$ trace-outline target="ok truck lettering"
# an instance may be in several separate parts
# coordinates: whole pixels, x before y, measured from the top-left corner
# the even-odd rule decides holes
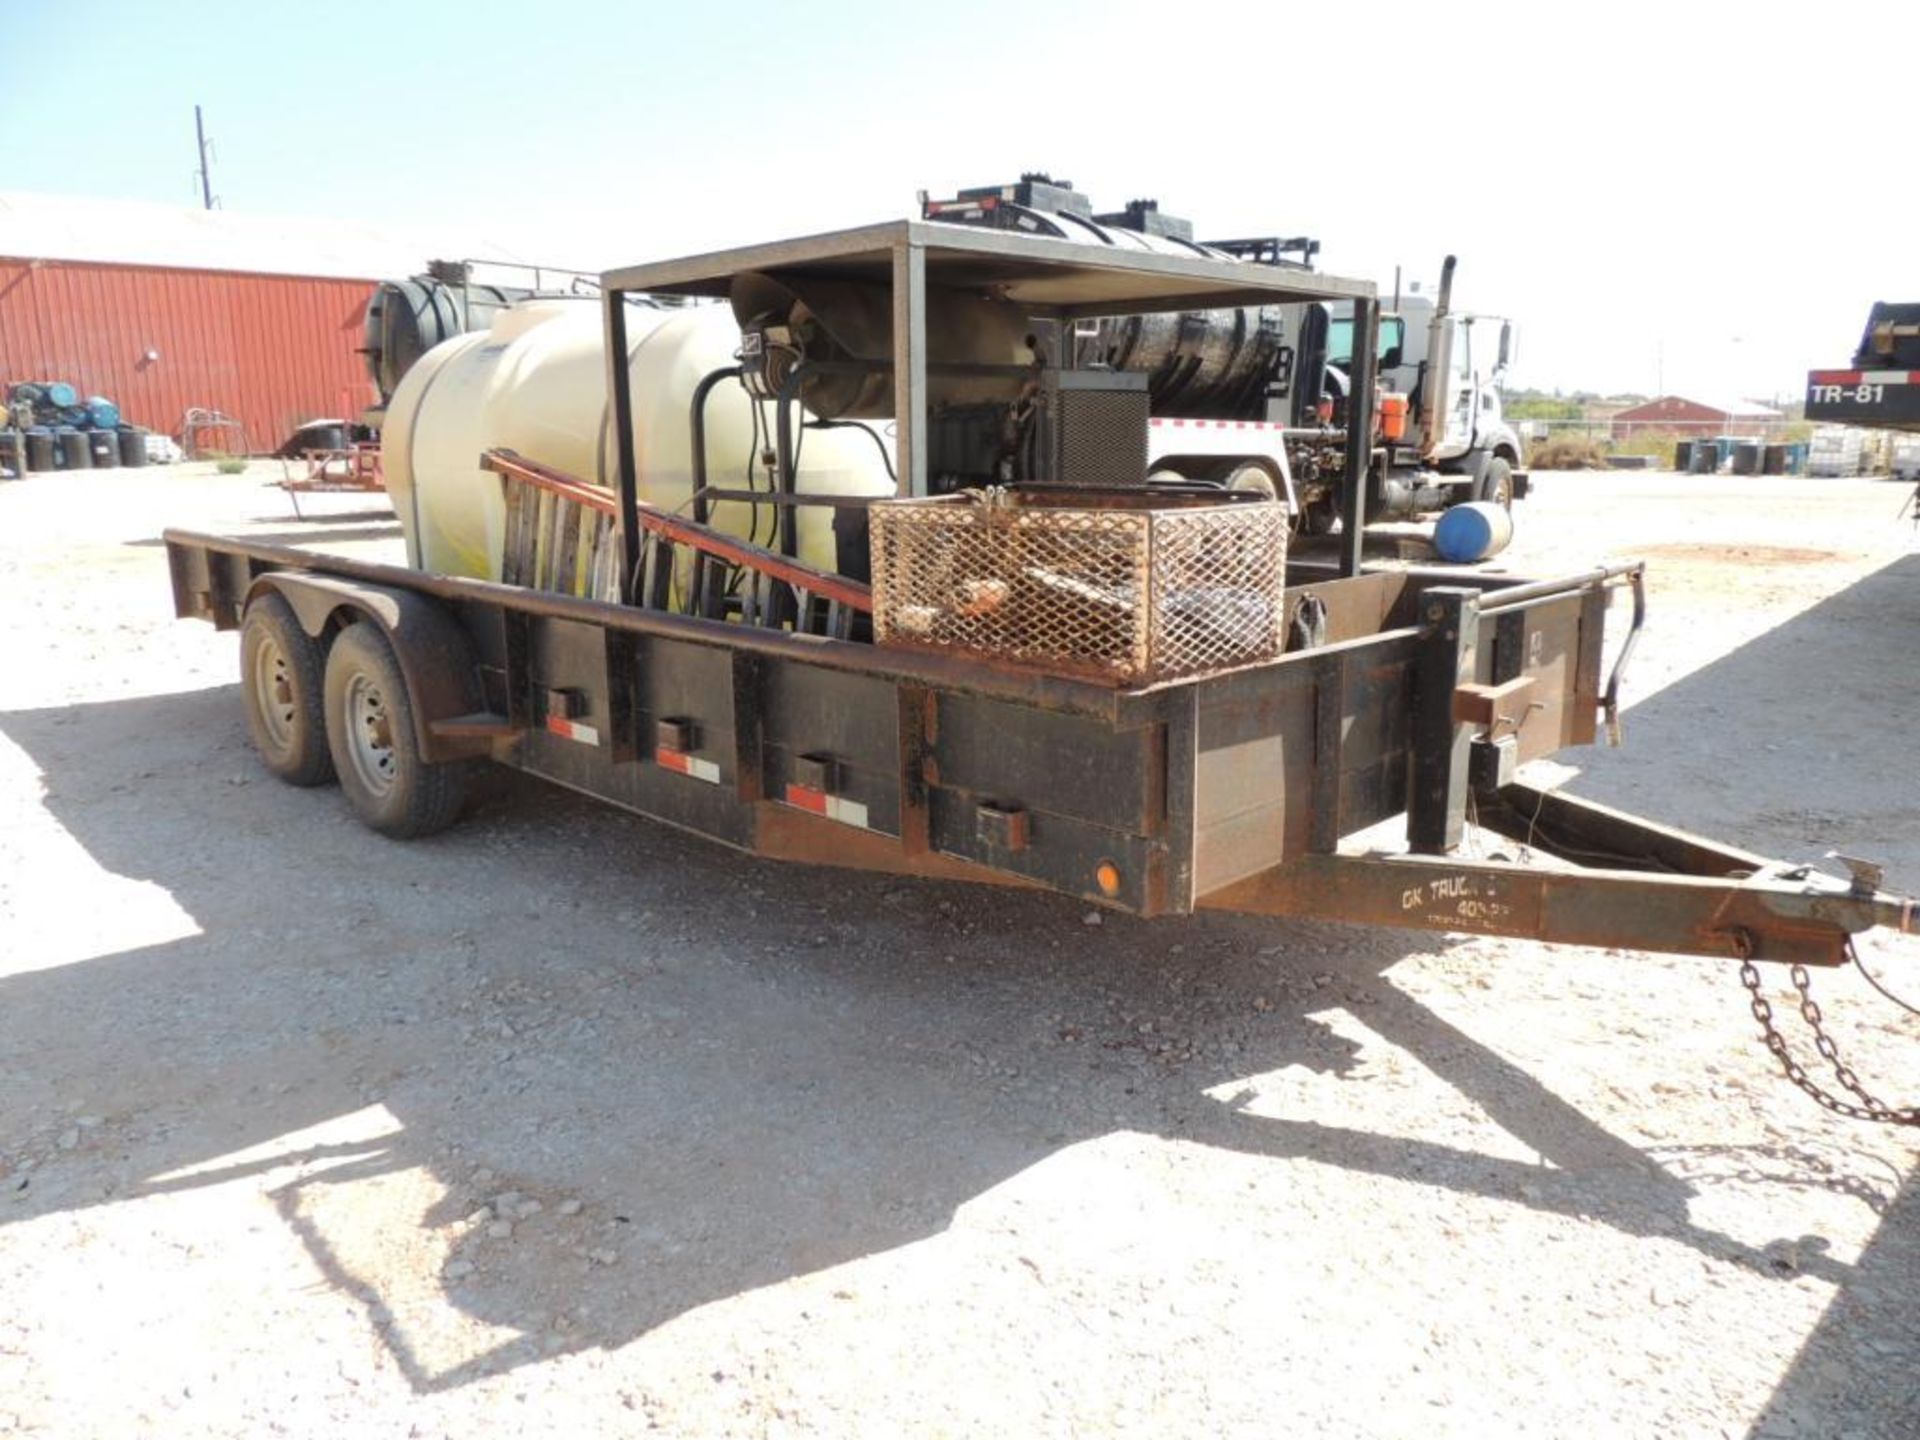
[[[1404,889],[1400,898],[1403,912],[1419,912],[1432,919],[1484,926],[1497,925],[1515,914],[1512,905],[1497,898],[1499,887],[1491,881],[1482,881],[1481,877],[1457,874],[1441,877]]]

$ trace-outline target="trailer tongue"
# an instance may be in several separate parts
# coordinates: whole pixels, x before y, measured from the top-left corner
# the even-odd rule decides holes
[[[775,858],[1050,889],[1147,917],[1220,908],[1818,966],[1843,963],[1856,932],[1916,929],[1915,909],[1861,866],[1847,879],[1768,860],[1524,783],[1521,765],[1618,729],[1619,679],[1644,615],[1643,570],[1630,564],[1532,584],[1472,571],[1361,568],[1357,523],[1329,556],[1294,556],[1271,576],[1251,561],[1286,530],[1271,502],[1145,483],[1143,394],[1098,372],[1061,374],[1056,337],[1087,316],[1337,298],[1351,303],[1364,356],[1378,314],[1371,286],[1312,273],[1156,254],[1113,253],[1021,235],[902,222],[606,274],[612,487],[499,451],[476,457],[471,483],[501,488],[503,528],[490,574],[433,574],[232,539],[168,532],[176,613],[243,631],[243,692],[256,742],[271,769],[303,784],[335,774],[360,817],[389,835],[419,835],[453,821],[470,766],[489,758],[743,850]],[[688,405],[692,473],[660,481],[641,465],[627,365],[629,295],[730,296],[743,325],[740,362],[702,377]],[[816,428],[890,414],[900,502],[803,488],[797,451]],[[706,474],[705,406],[726,385],[768,406],[761,485]],[[1019,468],[1009,491],[946,484],[936,456],[967,460],[994,448]],[[1372,387],[1358,385],[1350,418],[1345,514],[1361,515]],[[953,527],[929,564],[888,568],[901,525],[934,515]],[[803,556],[795,515],[809,504],[832,508],[838,565]],[[1006,336],[1009,307],[1029,327],[1030,363],[1008,366],[981,357]],[[1622,590],[1632,598],[1631,626],[1610,667],[1602,655],[1606,608]],[[1526,860],[1463,855],[1470,818]],[[767,517],[744,537],[707,523],[720,500]],[[1363,849],[1361,833],[1405,817],[1405,849]],[[690,517],[650,504],[656,485],[689,497]],[[1054,617],[1039,634],[1013,623],[1027,613]]]

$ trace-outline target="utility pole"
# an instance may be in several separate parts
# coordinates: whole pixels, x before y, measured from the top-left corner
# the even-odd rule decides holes
[[[215,200],[211,190],[208,142],[205,133],[201,105],[194,106],[199,167],[196,173],[200,179],[204,208],[208,210],[215,208]]]

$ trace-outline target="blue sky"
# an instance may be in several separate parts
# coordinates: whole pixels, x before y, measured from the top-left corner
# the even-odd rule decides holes
[[[1767,6],[1439,4],[964,4],[498,4],[151,4],[0,0],[11,63],[0,100],[4,187],[195,203],[192,104],[202,102],[217,146],[214,185],[227,209],[340,216],[461,233],[545,262],[597,267],[903,214],[922,186],[938,193],[1039,168],[1070,177],[1104,209],[1147,194],[1209,234],[1308,233],[1323,239],[1323,267],[1391,282],[1394,265],[1424,276],[1455,251],[1462,303],[1514,316],[1521,326],[1519,381],[1548,385],[1793,395],[1806,368],[1845,361],[1871,299],[1920,297],[1920,189],[1910,183],[1916,115],[1889,75],[1920,46],[1920,5],[1865,2],[1772,14]]]

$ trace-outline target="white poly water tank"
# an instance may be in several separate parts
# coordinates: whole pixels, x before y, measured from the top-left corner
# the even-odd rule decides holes
[[[597,300],[540,299],[504,309],[488,331],[457,336],[431,350],[405,374],[389,403],[382,439],[383,472],[407,541],[409,564],[430,572],[495,579],[500,577],[506,515],[503,478],[478,466],[483,451],[502,447],[582,479],[611,486],[615,468],[601,307]],[[740,333],[727,306],[657,310],[631,305],[627,318],[639,498],[666,510],[685,510],[692,493],[690,418],[693,391],[707,374],[733,364]],[[796,482],[802,493],[885,497],[894,492],[881,451],[870,436],[851,429],[805,430]],[[712,391],[706,409],[708,483],[731,489],[767,482],[756,458],[751,401],[740,384],[725,380]],[[798,506],[799,558],[823,570],[836,569],[831,506]],[[732,502],[710,507],[710,523],[738,537],[769,543],[773,509]],[[764,444],[771,448],[773,407],[767,405]]]

